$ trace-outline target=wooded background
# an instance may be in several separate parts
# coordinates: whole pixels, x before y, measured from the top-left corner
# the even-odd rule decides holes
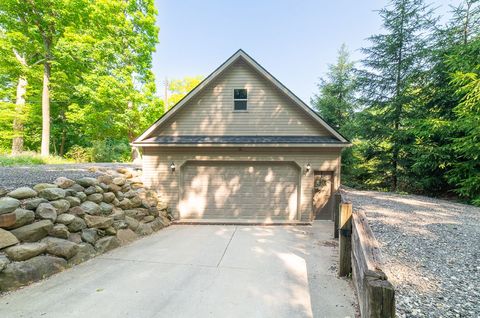
[[[318,92],[311,100],[311,106],[354,144],[343,153],[343,183],[356,188],[398,191],[440,196],[453,196],[480,206],[480,0],[465,0],[440,22],[433,6],[421,0],[392,0],[379,13],[383,23],[382,33],[370,36],[368,46],[362,49],[364,58],[360,61],[351,61],[346,45],[340,48],[338,58],[318,84]],[[199,76],[168,81],[169,99],[166,106],[159,97],[152,72],[152,55],[158,42],[158,29],[155,25],[156,13],[153,0],[24,0],[1,0],[0,6],[0,153],[20,154],[26,150],[40,152],[43,156],[54,155],[79,161],[130,161],[131,155],[130,142],[196,85],[202,80]]]

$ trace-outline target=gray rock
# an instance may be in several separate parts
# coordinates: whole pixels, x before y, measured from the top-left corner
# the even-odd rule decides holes
[[[100,208],[100,213],[103,215],[107,215],[111,214],[112,210],[113,210],[113,206],[110,204],[104,202],[100,202],[99,204]]]
[[[101,186],[97,185],[96,187],[95,185],[96,193],[98,193],[103,194],[104,192],[103,188]],[[108,186],[107,189],[108,191]]]
[[[125,193],[124,194],[125,197],[129,199],[133,198],[133,197],[137,196],[136,192],[132,190],[131,190],[129,191],[128,191]]]
[[[140,223],[138,227],[135,231],[138,235],[144,236],[152,234],[153,232],[152,226],[150,224]]]
[[[86,188],[84,192],[87,196],[93,194],[97,193],[97,191],[96,187],[92,186],[91,186],[87,188]]]
[[[0,272],[5,269],[8,264],[10,263],[10,260],[5,256],[7,255],[1,254],[0,255]]]
[[[30,198],[32,199],[28,199],[22,202],[21,206],[25,209],[32,210],[36,210],[36,209],[40,203],[46,203],[49,201],[43,198]]]
[[[78,246],[78,251],[76,255],[74,256],[68,261],[69,265],[77,265],[90,259],[96,256],[96,252],[93,246],[87,243],[79,243]]]
[[[151,225],[153,231],[155,231],[155,232],[165,227],[166,225],[161,218],[157,218],[149,224]]]
[[[138,239],[138,235],[130,229],[118,229],[116,235],[119,240],[121,245],[124,245],[132,242]]]
[[[85,193],[81,192],[77,192],[75,195],[75,197],[79,198],[81,202],[82,202],[86,201],[87,195]]]
[[[23,242],[35,242],[47,236],[53,227],[53,223],[49,220],[44,220],[36,222],[20,227],[11,231],[11,233],[17,237],[17,239]]]
[[[56,208],[57,212],[57,214],[61,214],[66,212],[69,210],[70,206],[70,204],[68,200],[64,199],[60,199],[60,200],[51,201],[50,204],[54,206]]]
[[[103,201],[107,203],[112,203],[115,198],[115,194],[112,192],[107,192],[103,194]]]
[[[57,188],[58,186],[54,184],[45,183],[41,183],[36,185],[32,188],[36,191],[39,192],[45,189],[50,188]]]
[[[14,198],[8,197],[4,197],[0,198],[0,215],[12,212],[20,206],[20,201]]]
[[[0,197],[2,197],[6,195],[9,191],[8,189],[2,186],[0,186]]]
[[[37,196],[37,192],[34,190],[28,187],[21,187],[12,191],[7,194],[9,196],[16,199],[24,199],[31,198]]]
[[[89,215],[85,215],[84,219],[88,227],[92,228],[105,229],[109,227],[113,224],[113,218],[111,217],[106,217]]]
[[[12,212],[10,213],[1,214],[0,217],[0,228],[8,228],[15,224],[16,220],[16,216],[14,212]]]
[[[99,183],[98,187],[99,186],[102,190],[102,194],[104,192],[108,192],[109,190],[109,186],[107,184],[103,183]]]
[[[113,224],[113,227],[118,231],[120,229],[127,229],[128,227],[128,225],[125,220],[115,220]]]
[[[99,205],[93,202],[89,201],[84,201],[80,206],[85,212],[86,213],[92,215],[97,215],[100,213],[100,209]]]
[[[38,256],[22,262],[15,262],[8,264],[4,270],[0,272],[0,291],[6,291],[11,290],[52,275],[65,269],[67,265],[67,262],[61,258],[49,256]]]
[[[83,242],[81,236],[81,234],[77,232],[78,233],[69,233],[68,238],[68,240],[77,244],[79,244]]]
[[[47,247],[46,243],[37,242],[35,243],[27,243],[15,246],[12,246],[6,249],[5,248],[5,252],[10,259],[14,261],[23,261],[39,255],[45,252]]]
[[[85,228],[87,229],[83,229],[82,232],[81,236],[82,240],[88,243],[93,244],[99,239],[99,236],[96,229],[92,228]]]
[[[68,188],[70,189],[65,189],[65,196],[66,194],[65,200],[68,197],[73,197],[75,196],[77,192],[72,189]]]
[[[72,207],[78,206],[80,205],[82,201],[81,202],[80,198],[73,196],[68,196],[64,199],[67,200],[69,203],[71,208]]]
[[[120,202],[116,197],[112,202],[112,203],[116,208],[120,203]]]
[[[0,229],[0,249],[17,244],[19,241],[17,237],[13,234],[10,232],[3,229]]]
[[[47,237],[41,241],[47,244],[47,252],[50,254],[68,259],[72,257],[77,253],[78,249],[77,244],[67,240],[51,237]]]
[[[120,242],[118,238],[114,236],[109,236],[98,240],[95,244],[95,248],[98,254],[101,254],[111,250],[120,246]]]
[[[115,193],[121,191],[121,187],[112,183],[113,184],[109,184],[108,186],[109,188],[109,192],[110,191]]]
[[[129,225],[127,226],[134,231],[139,227],[139,222],[135,219],[128,216],[126,216],[125,218],[125,222]]]
[[[105,234],[108,235],[116,235],[117,231],[115,228],[116,227],[111,226],[105,229]]]
[[[38,218],[43,219],[50,220],[54,223],[57,217],[57,212],[54,206],[49,203],[41,203],[37,208],[36,210],[36,214]]]
[[[56,224],[49,233],[49,236],[55,237],[57,238],[68,239],[70,234],[66,225],[62,224]]]
[[[68,189],[71,189],[75,191],[76,192],[82,192],[86,189],[85,188],[78,184],[74,184]]]
[[[66,213],[58,216],[56,222],[61,224],[68,225],[72,223],[75,219],[75,215],[67,213]]]
[[[32,211],[24,209],[18,208],[12,213],[15,214],[16,219],[14,224],[8,227],[5,228],[7,229],[14,229],[25,225],[33,222],[35,218],[35,213]]]
[[[78,217],[74,217],[76,218],[69,224],[67,226],[70,232],[77,232],[87,227],[86,223],[85,222],[82,218]]]
[[[121,201],[125,199],[124,193],[120,191],[116,191],[118,192],[115,192],[115,194],[118,200]]]
[[[66,189],[72,187],[75,183],[74,181],[65,177],[58,177],[54,182],[57,186],[63,189]]]
[[[137,208],[142,206],[142,200],[137,196],[134,197],[130,199],[131,207],[133,208]]]
[[[85,215],[85,211],[82,207],[78,206],[77,206],[70,208],[69,213],[76,216],[81,217],[83,217]]]
[[[157,205],[157,209],[161,211],[163,210],[167,210],[168,208],[168,204],[166,202],[162,201],[158,201]]]
[[[48,188],[44,189],[39,192],[39,196],[48,200],[51,201],[60,199],[65,198],[66,194],[66,192],[64,189],[56,188]]]
[[[87,196],[87,201],[91,201],[98,204],[99,203],[103,201],[103,195],[99,193],[95,193]]]
[[[94,186],[98,184],[99,183],[97,179],[89,177],[86,177],[78,179],[75,181],[80,185],[84,187]]]

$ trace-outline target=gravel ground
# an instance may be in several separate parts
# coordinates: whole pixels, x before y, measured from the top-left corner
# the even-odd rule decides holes
[[[480,317],[480,208],[427,197],[365,191],[357,191],[349,189],[346,193],[347,197],[353,204],[354,209],[361,209],[366,213],[373,231],[380,244],[385,264],[384,270],[396,289],[397,317]]]
[[[94,177],[100,175],[102,172],[93,172],[88,170],[97,167],[108,169],[114,169],[120,167],[130,167],[135,168],[139,166],[131,164],[103,163],[94,163],[92,164],[69,164],[47,165],[22,166],[8,167],[0,167],[0,186],[9,189],[25,186],[32,186],[36,184],[45,182],[47,183],[52,182],[57,178],[61,176],[67,177],[71,179],[77,179],[81,177]]]

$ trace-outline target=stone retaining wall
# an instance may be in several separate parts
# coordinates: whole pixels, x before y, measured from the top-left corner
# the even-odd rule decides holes
[[[145,189],[139,177],[141,172],[136,170],[121,168],[116,170],[106,170],[97,178],[86,177],[76,180],[60,177],[52,184],[45,183],[37,184],[33,188],[23,187],[5,193],[0,192],[0,292],[14,289],[46,277],[132,241],[139,237],[151,234],[170,224],[167,206],[158,199],[156,192]]]

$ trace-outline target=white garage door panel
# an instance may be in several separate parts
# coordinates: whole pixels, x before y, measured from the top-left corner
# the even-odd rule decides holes
[[[240,162],[192,162],[185,165],[182,169],[182,191],[179,206],[181,219],[236,219],[262,221],[279,220],[297,220],[297,208],[299,172],[297,167],[291,163],[282,162],[264,163],[254,162],[250,163]]]

